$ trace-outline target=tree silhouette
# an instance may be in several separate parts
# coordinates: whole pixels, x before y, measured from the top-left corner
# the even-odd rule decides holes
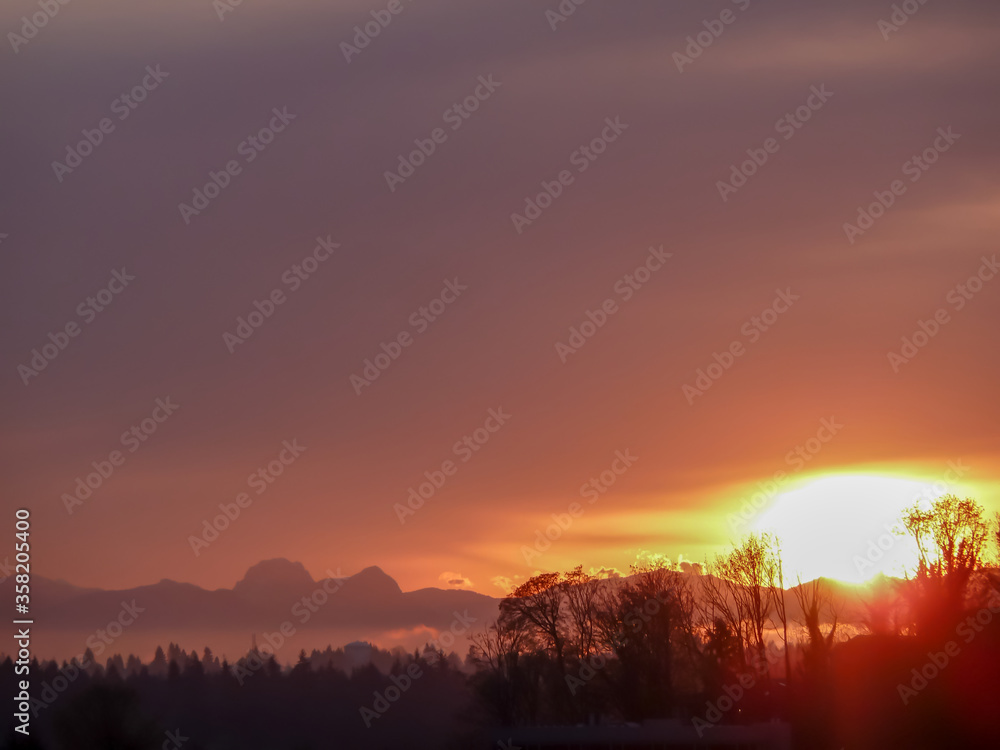
[[[982,507],[971,498],[960,499],[956,495],[948,494],[934,500],[928,510],[915,505],[908,510],[903,520],[905,530],[915,541],[918,553],[918,560],[913,587],[909,588],[917,632],[942,632],[951,626],[951,619],[965,610],[969,596],[982,592],[974,590],[985,564],[985,557],[991,529]]]
[[[781,562],[776,539],[768,534],[752,534],[726,554],[718,555],[710,565],[704,588],[706,622],[712,622],[721,618],[727,626],[741,641],[746,655],[754,654],[759,664],[767,664],[767,646],[764,632],[773,622],[773,613],[784,628],[785,612],[783,601]]]
[[[77,750],[152,750],[161,746],[163,732],[142,710],[136,693],[127,687],[99,684],[88,688],[59,708],[54,721],[55,736],[61,747]]]

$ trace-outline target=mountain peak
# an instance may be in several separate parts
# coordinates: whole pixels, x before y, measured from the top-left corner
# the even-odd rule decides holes
[[[402,592],[396,581],[378,566],[369,566],[348,578],[349,585],[356,590],[363,590],[373,595],[390,595],[401,594]]]
[[[297,589],[310,586],[315,583],[312,577],[300,562],[292,562],[282,557],[262,561],[249,568],[243,578],[233,588],[234,592],[241,593],[248,593],[274,589]]]

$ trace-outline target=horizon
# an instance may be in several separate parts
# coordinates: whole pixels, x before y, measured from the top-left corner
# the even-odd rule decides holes
[[[546,723],[565,745],[611,721],[625,725],[681,716],[689,745],[710,713],[737,740],[774,750],[885,750],[867,729],[885,719],[889,746],[921,746],[939,736],[928,717],[945,716],[953,738],[979,739],[980,701],[1000,695],[1000,611],[1000,397],[1000,171],[1000,4],[993,0],[768,0],[668,3],[661,0],[145,0],[13,0],[1,4],[0,308],[4,315],[0,458],[8,510],[0,557],[0,591],[11,600],[17,662],[5,674],[19,707],[39,681],[28,656],[79,653],[90,640],[138,651],[180,638],[242,651],[246,632],[287,632],[288,649],[324,638],[420,648],[430,639],[454,639],[460,668],[427,650],[370,670],[318,659],[271,673],[260,693],[230,693],[231,681],[186,662],[154,676],[97,663],[48,717],[35,716],[44,750],[78,750],[71,728],[91,714],[159,722],[188,721],[202,734],[187,747],[316,747],[343,738],[343,747],[396,747],[436,721],[429,747],[550,746],[544,736],[512,731]],[[891,687],[914,683],[895,668],[920,669],[921,650],[963,663],[916,699]],[[780,622],[783,659],[770,664],[764,636]],[[752,738],[742,722],[785,722],[774,737]],[[452,698],[447,707],[411,684],[433,684]],[[406,708],[372,712],[393,688]],[[272,708],[281,706],[300,723],[281,729]],[[328,704],[339,713],[331,736],[320,723]],[[512,733],[487,737],[490,721]],[[129,746],[163,746],[144,736]]]
[[[150,25],[146,9],[103,0],[86,11],[59,13],[0,75],[20,103],[1,126],[8,140],[36,131],[13,163],[25,189],[6,192],[3,249],[18,271],[6,276],[8,391],[2,437],[8,490],[34,504],[40,574],[93,586],[127,587],[166,577],[210,588],[226,585],[257,559],[280,556],[352,570],[368,559],[394,569],[405,587],[463,585],[491,593],[542,568],[624,568],[642,551],[703,562],[738,537],[725,518],[780,470],[792,485],[849,472],[940,483],[955,461],[969,468],[952,486],[1000,511],[996,400],[990,396],[1000,361],[988,342],[1000,305],[994,286],[997,111],[979,93],[996,68],[995,9],[980,2],[925,8],[898,32],[882,32],[869,5],[738,7],[723,36],[689,64],[675,57],[706,22],[698,8],[582,7],[561,22],[529,3],[452,9],[446,1],[408,7],[350,62],[341,48],[370,11],[360,3],[320,10],[307,29],[296,22],[299,5],[236,8],[222,18],[192,3],[159,6],[166,23]],[[526,562],[521,548],[574,501],[587,509],[541,558]],[[105,115],[115,128],[70,173],[51,169]],[[251,501],[217,540],[193,550],[190,538],[243,494]],[[384,176],[400,170],[416,140],[435,147],[401,184]],[[194,215],[187,210],[212,173],[225,185]],[[111,102],[135,85],[147,91],[124,120]],[[83,78],[53,71],[46,60],[92,60]],[[892,205],[857,235],[876,193]],[[449,67],[417,54],[405,39],[453,59]],[[0,27],[22,25],[14,4],[0,11]],[[91,541],[110,538],[117,554],[91,555]],[[637,457],[620,476],[611,469],[625,450]],[[235,62],[203,74],[214,54]],[[134,213],[137,223],[104,217],[118,209]],[[824,443],[824,419],[844,426]],[[557,96],[540,81],[566,79]],[[64,219],[45,223],[46,205]]]
[[[336,576],[317,577],[307,570],[313,582],[317,583],[326,580],[340,580],[353,577],[370,570],[381,572],[389,578],[399,583],[395,576],[378,565],[369,565],[355,572]],[[190,581],[183,581],[170,578],[162,578],[156,581],[140,584],[144,586],[155,585],[156,583],[167,582],[195,585],[207,591],[232,590],[237,583],[244,580],[245,576],[229,586],[224,586],[213,589],[208,589]],[[811,583],[815,580],[825,580],[848,586],[860,587],[868,585],[871,581],[858,583],[820,576],[816,579],[803,581],[802,585]],[[443,591],[450,590],[465,590],[494,598],[500,598],[504,596],[477,591],[473,589],[450,589],[437,586],[424,587]],[[257,563],[273,562],[278,561],[299,565],[299,561],[291,560],[284,558],[271,558],[267,560],[262,560]],[[47,579],[56,582],[65,583],[77,588],[90,588],[78,585],[69,580],[61,579]],[[626,572],[622,573],[615,570],[615,572],[607,577],[627,577],[634,574]],[[694,575],[712,575],[707,572],[682,571],[678,570],[678,573]],[[100,589],[107,591],[125,591],[135,587],[120,589]],[[796,584],[786,587],[786,591],[800,584]],[[551,572],[552,571],[536,571],[536,573]],[[406,589],[401,589],[403,593],[407,593]],[[418,591],[421,589],[412,589],[409,591]]]
[[[47,578],[51,581],[66,584],[79,589],[91,589],[112,592],[127,591],[164,582],[193,585],[206,591],[231,591],[235,586],[246,578],[245,574],[230,585],[213,588],[207,588],[191,581],[179,580],[167,577],[130,587],[120,588],[109,588],[81,586],[66,578]],[[879,573],[871,579],[862,582],[850,581],[824,576],[788,584],[783,590],[789,591],[796,587],[811,584],[817,581],[825,581],[852,588],[868,588],[876,577],[884,576],[892,580],[896,577],[887,574]],[[356,576],[369,571],[378,571],[399,585],[397,577],[379,565],[372,563],[354,572],[333,576],[317,576],[306,569],[313,583],[317,583],[327,580],[342,580]],[[412,589],[400,588],[403,594],[429,588],[444,591],[467,591],[496,599],[502,599],[510,593],[494,593],[487,591],[479,591],[473,588],[450,588],[439,586],[427,586]],[[592,572],[599,575],[598,581],[604,578],[627,578],[637,574],[626,571],[611,571],[605,567]],[[699,563],[699,570],[675,570],[678,574],[697,576],[709,576],[713,573],[700,570],[703,564]],[[287,562],[295,566],[302,562],[285,558],[270,558],[259,561],[250,568],[262,563],[275,562]],[[538,570],[533,575],[549,572],[559,572]]]

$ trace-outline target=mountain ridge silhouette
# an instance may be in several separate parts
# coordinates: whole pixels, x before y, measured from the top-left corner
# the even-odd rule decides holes
[[[53,630],[91,632],[106,626],[117,617],[123,602],[132,602],[143,609],[129,630],[237,630],[241,632],[277,627],[286,620],[302,628],[442,629],[455,619],[455,611],[466,610],[484,624],[496,614],[498,599],[472,591],[428,588],[404,593],[395,580],[377,566],[369,566],[350,576],[314,580],[302,564],[279,557],[252,565],[234,587],[209,590],[192,583],[179,582],[165,578],[156,583],[123,589],[81,588],[67,582],[36,575],[32,577],[32,613],[40,627]],[[0,592],[13,585],[13,577],[0,583]]]

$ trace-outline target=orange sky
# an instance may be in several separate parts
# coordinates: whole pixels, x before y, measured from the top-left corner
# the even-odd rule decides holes
[[[731,3],[677,10],[652,2],[585,5],[553,32],[539,3],[520,2],[455,9],[433,2],[413,4],[349,64],[338,47],[372,8],[358,2],[334,10],[246,3],[220,24],[208,3],[163,4],[163,19],[116,1],[68,6],[0,69],[0,86],[9,93],[0,134],[9,145],[2,204],[6,377],[1,434],[6,498],[33,510],[36,573],[90,586],[127,587],[171,577],[211,588],[232,585],[253,562],[279,556],[301,561],[315,576],[379,565],[406,590],[456,581],[486,593],[541,568],[626,566],[642,551],[699,561],[732,538],[725,519],[757,482],[795,465],[785,458],[831,418],[844,425],[795,477],[864,470],[937,480],[956,459],[971,467],[962,486],[996,509],[1000,279],[963,298],[957,289],[997,254],[997,7],[986,2],[930,3],[886,40],[876,24],[890,9],[854,1],[835,6],[753,3],[682,73],[671,56]],[[61,183],[51,167],[156,63],[170,75]],[[575,501],[587,507],[544,556],[528,564],[520,548]],[[230,355],[222,337],[276,288],[286,294],[270,318]],[[232,158],[243,170],[188,224],[177,209]],[[843,226],[897,179],[907,188],[871,228],[849,243]],[[91,497],[68,513],[63,495],[117,449],[125,460]],[[447,139],[392,192],[384,174],[440,125]],[[565,169],[573,182],[519,234],[510,218]],[[737,192],[721,200],[718,183],[770,137],[779,146]],[[349,380],[404,330],[413,340],[359,396]],[[555,347],[611,297],[617,310],[564,364]],[[394,506],[449,459],[457,471],[401,524]],[[26,385],[19,368],[72,320],[83,330]],[[912,360],[894,369],[887,356],[942,308],[949,318]],[[237,149],[283,106],[296,117],[251,163]],[[189,539],[244,491],[252,502],[196,556]],[[691,404],[682,390],[736,341],[744,347],[729,369]],[[168,397],[180,407],[131,453],[120,437]],[[295,440],[306,449],[260,495],[247,479]],[[123,267],[136,278],[90,321],[76,310]],[[595,503],[581,497],[581,487],[627,451],[638,458]],[[775,125],[821,85],[834,93],[786,140]],[[441,114],[473,93],[488,74],[501,85],[453,131]],[[583,172],[577,154],[617,116],[626,127]],[[297,285],[284,275],[314,251],[319,236],[340,245]],[[473,453],[453,446],[485,423],[492,408],[512,415]],[[961,136],[913,181],[913,162],[948,127]],[[672,255],[637,288],[618,285],[659,247]],[[453,280],[467,287],[432,321],[421,312]],[[35,5],[19,1],[0,9],[1,29],[16,30]],[[765,329],[753,330],[780,290],[799,297]]]

